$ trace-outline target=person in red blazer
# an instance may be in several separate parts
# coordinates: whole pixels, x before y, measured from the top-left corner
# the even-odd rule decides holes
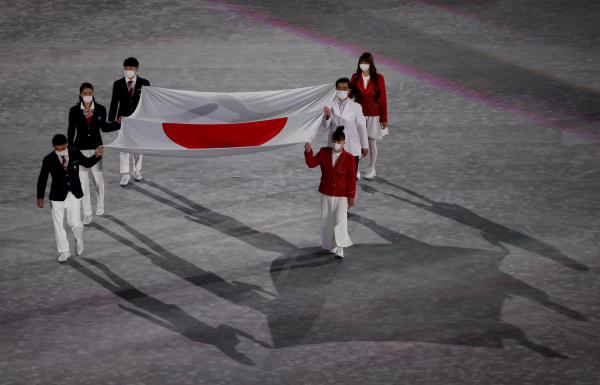
[[[344,126],[339,126],[332,136],[332,147],[322,147],[315,157],[310,143],[305,144],[305,157],[308,167],[314,168],[320,165],[322,173],[321,182],[318,190],[321,194],[322,234],[322,248],[333,252],[336,257],[343,258],[343,248],[352,245],[347,229],[347,210],[354,205],[356,186],[356,166],[354,156],[343,149],[345,141]]]
[[[365,179],[373,179],[376,175],[375,168],[377,157],[377,150],[376,141],[381,139],[388,134],[387,125],[387,100],[384,77],[377,73],[373,57],[370,53],[366,52],[360,56],[356,73],[351,76],[352,89],[350,96],[355,98],[356,102],[361,104],[366,121],[367,133],[369,140],[369,150],[371,163],[370,168],[365,175]]]

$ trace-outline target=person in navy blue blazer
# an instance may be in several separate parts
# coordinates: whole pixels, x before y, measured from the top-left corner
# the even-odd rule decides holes
[[[37,204],[39,208],[44,208],[44,199],[48,176],[52,176],[51,190],[49,196],[51,204],[57,246],[60,253],[59,262],[66,262],[71,256],[69,244],[64,227],[64,212],[67,211],[67,220],[73,231],[76,241],[76,254],[80,256],[83,251],[83,240],[82,236],[83,226],[80,215],[80,203],[83,193],[79,177],[79,167],[91,168],[101,159],[103,152],[103,146],[96,147],[93,157],[85,157],[79,150],[67,147],[67,137],[61,134],[56,134],[51,141],[54,150],[43,159],[42,165],[37,184]]]
[[[108,121],[110,123],[117,121],[120,125],[122,117],[127,117],[134,113],[140,100],[141,92],[143,86],[150,86],[150,82],[137,75],[139,68],[139,63],[137,59],[130,57],[125,60],[123,64],[125,77],[114,81]],[[123,187],[128,184],[130,180],[129,167],[129,153],[120,152],[120,171],[123,175],[120,183]],[[134,154],[133,169],[133,176],[136,181],[142,180],[141,170],[142,162],[142,154]]]
[[[94,92],[92,84],[88,83],[83,83],[80,87],[80,93],[78,103],[70,109],[69,115],[68,136],[68,148],[80,150],[84,156],[88,157],[94,155],[95,149],[103,144],[101,132],[108,132],[120,129],[120,125],[116,122],[111,124],[107,123],[107,113],[105,107],[97,103],[94,97]],[[81,201],[84,216],[83,225],[89,225],[92,221],[92,209],[90,197],[89,178],[88,168],[80,166],[79,171],[79,176],[83,192],[83,197]],[[104,212],[104,195],[105,189],[102,170],[103,170],[103,161],[101,160],[91,168],[92,177],[94,181],[97,200],[97,207],[96,214],[101,216]]]

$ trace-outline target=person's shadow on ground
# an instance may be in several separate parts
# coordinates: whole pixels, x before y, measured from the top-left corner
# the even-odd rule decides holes
[[[500,264],[509,252],[494,236],[482,231],[482,237],[500,250],[488,250],[430,245],[381,226],[376,221],[351,213],[348,219],[367,227],[386,240],[387,244],[358,244],[348,249],[347,259],[337,260],[317,248],[300,249],[276,235],[257,231],[230,217],[215,212],[155,183],[147,182],[134,186],[136,191],[182,212],[188,219],[243,241],[261,250],[282,254],[270,264],[269,273],[278,293],[271,293],[258,286],[235,281],[229,282],[211,272],[204,270],[164,249],[154,241],[113,216],[104,216],[144,244],[140,245],[94,222],[93,226],[148,258],[152,263],[229,302],[256,310],[266,315],[274,349],[300,345],[355,341],[409,341],[502,348],[504,339],[510,339],[547,357],[567,358],[561,354],[532,341],[517,327],[501,320],[501,311],[504,300],[515,295],[533,299],[549,309],[578,321],[587,320],[582,314],[549,300],[548,294],[500,271]],[[141,186],[145,184],[175,199],[165,198]],[[562,260],[566,265],[580,266],[565,256]]]
[[[478,230],[499,242],[505,243],[539,255],[557,262],[567,267],[577,270],[584,271],[588,271],[589,267],[571,259],[563,254],[561,251],[546,243],[504,226],[484,218],[464,207],[456,204],[435,201],[413,191],[390,182],[380,177],[374,177],[373,181],[391,186],[412,196],[418,198],[418,200],[413,200],[405,198],[392,194],[382,192],[367,184],[361,184],[361,188],[366,192],[371,194],[378,193],[385,195],[455,221]]]
[[[265,347],[270,346],[257,340],[249,334],[225,324],[221,324],[215,328],[198,320],[175,305],[163,302],[146,294],[113,272],[105,265],[91,258],[81,258],[81,259],[105,274],[112,282],[104,278],[89,267],[73,259],[69,261],[70,266],[76,270],[129,303],[132,307],[121,305],[119,307],[133,314],[160,326],[173,331],[193,341],[213,345],[229,357],[238,362],[247,365],[255,365],[251,359],[236,350],[236,346],[240,343],[238,336],[246,338]]]

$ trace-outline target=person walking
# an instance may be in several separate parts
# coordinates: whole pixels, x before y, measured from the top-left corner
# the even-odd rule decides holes
[[[338,126],[332,135],[331,142],[331,147],[324,147],[314,156],[310,142],[305,144],[305,159],[308,167],[313,168],[320,166],[322,174],[319,190],[321,199],[321,218],[322,248],[334,253],[337,258],[344,258],[344,248],[352,245],[347,229],[347,210],[354,205],[356,188],[356,165],[354,156],[344,149],[345,139],[344,126]]]
[[[356,165],[357,173],[356,177],[360,180],[360,173],[357,171],[361,153],[364,158],[368,153],[368,140],[366,128],[366,124],[361,105],[351,100],[349,96],[351,84],[349,78],[341,78],[336,81],[336,98],[324,107],[324,117],[323,125],[330,130],[328,145],[331,146],[331,141],[332,135],[338,127],[345,126],[345,140],[344,149],[354,157]]]
[[[37,185],[37,207],[44,209],[44,199],[48,176],[52,176],[51,190],[49,196],[52,212],[56,241],[60,255],[58,261],[62,263],[66,262],[71,256],[69,244],[64,226],[64,215],[66,210],[68,223],[71,227],[76,241],[76,255],[81,255],[84,249],[83,238],[83,225],[80,215],[80,203],[83,193],[79,177],[79,167],[91,168],[101,159],[103,152],[102,145],[95,149],[93,157],[86,157],[77,149],[68,148],[67,137],[62,134],[56,134],[52,140],[53,152],[44,157]]]
[[[139,61],[132,57],[125,59],[123,64],[124,70],[124,77],[114,82],[109,113],[109,118],[108,123],[112,123],[116,120],[120,125],[122,117],[127,117],[134,113],[139,103],[141,92],[143,86],[150,86],[150,82],[137,75],[139,68]],[[129,153],[124,152],[120,152],[120,171],[123,175],[120,184],[125,187],[130,181],[130,170]],[[134,180],[138,181],[142,180],[141,168],[142,166],[142,154],[133,154],[133,174]]]
[[[352,75],[351,80],[352,86],[350,96],[355,98],[356,102],[360,104],[365,118],[369,146],[370,160],[370,167],[365,175],[365,179],[373,179],[376,175],[375,168],[378,154],[377,145],[377,141],[382,139],[388,132],[387,124],[388,120],[387,113],[387,98],[384,77],[377,72],[373,57],[370,53],[366,52],[360,56],[356,72]]]
[[[107,117],[106,108],[95,101],[93,85],[89,83],[83,83],[80,87],[79,102],[70,109],[69,116],[68,134],[67,135],[69,148],[79,150],[84,156],[89,157],[94,155],[95,149],[103,145],[101,131],[106,132],[118,130],[121,126],[117,123],[109,124],[106,120]],[[92,221],[92,210],[90,194],[89,171],[91,171],[93,182],[94,180],[97,203],[96,215],[104,215],[104,201],[105,189],[103,175],[103,161],[99,160],[91,169],[81,166],[79,168],[79,177],[83,192],[83,196],[81,202],[84,217],[83,224],[88,226]]]

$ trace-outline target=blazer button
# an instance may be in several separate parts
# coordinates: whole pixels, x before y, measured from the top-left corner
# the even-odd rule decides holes
[[[68,177],[68,174],[65,175]]]
[[[66,183],[69,185],[70,185],[70,183]]]
[[[89,133],[88,136],[91,136]]]
[[[132,100],[129,101],[132,102]]]
[[[131,107],[130,110],[132,111]]]

